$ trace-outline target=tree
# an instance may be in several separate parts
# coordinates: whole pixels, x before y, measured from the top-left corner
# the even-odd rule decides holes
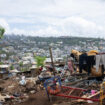
[[[2,63],[4,62],[0,62],[0,65],[4,64]]]
[[[19,65],[22,72],[23,70],[23,62],[20,62]]]
[[[35,59],[37,63],[37,67],[39,68],[40,66],[44,66],[44,62],[46,59],[46,57],[38,56],[36,56]]]
[[[23,62],[21,62],[19,64],[21,68],[23,66]]]
[[[5,31],[5,30],[1,25],[0,27],[0,40],[2,38]],[[1,62],[1,58],[0,56],[0,60]]]
[[[13,64],[12,66],[11,64],[10,69],[13,70],[14,68]]]
[[[5,33],[5,29],[1,26],[0,27],[0,40],[2,38],[4,33]]]

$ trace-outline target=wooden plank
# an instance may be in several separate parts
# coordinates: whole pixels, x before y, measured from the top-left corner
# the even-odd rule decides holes
[[[84,78],[81,80],[76,81],[71,83],[66,84],[68,85],[74,85],[78,83],[88,79],[87,77],[85,78]]]
[[[67,95],[69,95],[76,89],[72,89],[74,90],[71,90],[69,94]]]
[[[91,98],[101,93],[100,92],[100,91],[96,93],[87,97],[86,95],[83,95],[82,98]],[[79,99],[78,98],[77,102],[83,102],[84,101],[85,102],[87,100]]]
[[[101,93],[100,92],[100,91],[96,93],[86,98],[91,98]]]
[[[52,50],[50,46],[49,48],[50,54],[51,62],[53,69],[53,73],[55,77],[55,69],[53,59]]]

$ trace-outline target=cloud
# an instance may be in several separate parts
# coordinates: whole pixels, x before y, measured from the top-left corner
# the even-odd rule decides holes
[[[54,37],[59,36],[62,35],[60,34],[62,33],[50,26],[45,29],[40,29],[39,31],[35,32],[36,35],[47,36],[56,36]]]
[[[98,25],[95,23],[91,21],[89,21],[83,18],[79,17],[69,17],[67,18],[59,19],[55,19],[55,20],[51,18],[49,18],[48,23],[49,25],[45,27],[39,28],[36,30],[30,30],[20,29],[16,27],[15,27],[11,29],[9,25],[6,20],[2,19],[0,19],[0,22],[2,26],[6,29],[6,34],[12,34],[12,33],[21,35],[22,34],[26,35],[39,36],[62,36],[67,35],[72,36],[91,37],[99,37],[101,35],[105,35],[105,28],[102,26]]]
[[[5,20],[5,19],[0,18],[0,25],[5,28],[6,33],[9,33],[10,32],[10,28],[9,25]]]
[[[78,36],[76,35],[81,36],[85,36],[86,34],[87,37],[91,37],[91,36],[95,37],[100,35],[103,34],[105,35],[105,31],[104,27],[101,26],[91,21],[89,21],[83,18],[79,17],[71,17],[64,19],[62,23],[62,26],[66,33],[76,36],[74,35]]]
[[[80,36],[97,37],[99,36],[104,37],[105,35],[105,12],[104,14],[105,8],[105,4],[104,0],[0,0],[0,22],[1,26],[2,24],[7,28],[6,33],[10,33],[21,34],[37,36],[36,35],[52,36],[69,35],[76,36]]]

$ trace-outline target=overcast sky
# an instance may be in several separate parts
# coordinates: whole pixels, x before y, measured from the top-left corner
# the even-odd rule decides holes
[[[66,35],[72,36],[76,36],[95,37],[105,37],[105,0],[0,0],[0,25],[1,25],[6,28],[6,33],[9,34],[13,33],[16,34],[22,34],[36,36],[59,36],[63,35],[68,36]]]

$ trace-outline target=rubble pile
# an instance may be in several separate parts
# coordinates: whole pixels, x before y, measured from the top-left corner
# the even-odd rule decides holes
[[[24,84],[20,84],[21,79],[18,77],[12,77],[6,80],[0,80],[0,104],[2,105],[2,104],[4,105],[6,102],[6,104],[12,101],[12,104],[16,105],[18,103],[20,103],[26,101],[29,97],[30,94],[34,94],[44,88],[43,87],[41,84],[36,84],[37,78],[38,77],[34,78],[35,77],[31,78],[33,77],[27,78],[25,78],[26,83]],[[10,105],[11,105],[11,104],[7,104]]]
[[[11,77],[7,78],[0,79],[0,105],[40,105],[99,105],[99,103],[88,100],[85,100],[77,98],[79,96],[82,98],[90,98],[90,97],[94,98],[101,97],[99,96],[100,92],[100,85],[102,82],[102,81],[97,79],[100,79],[92,76],[93,75],[88,75],[86,72],[80,73],[74,71],[72,72],[69,71],[64,68],[61,68],[58,70],[59,69],[55,69],[55,71],[47,69],[43,71],[38,72],[38,74],[34,76],[30,75],[28,75],[28,77],[26,72],[25,74],[19,73],[19,75],[9,76]],[[75,96],[75,98],[59,97],[56,96],[57,92],[57,89],[59,89],[59,93],[61,93],[64,95],[65,92],[67,96],[68,95]],[[48,82],[49,88],[50,91],[47,92],[46,89],[45,85],[44,85],[47,80]],[[56,78],[55,77],[59,79],[53,79],[51,78]],[[52,80],[52,84],[51,81],[48,81],[48,80]],[[52,90],[52,93],[51,95],[50,93]],[[54,75],[54,72],[55,72],[56,75]],[[63,86],[66,88],[62,88]],[[70,87],[68,88],[65,87]],[[55,88],[55,91],[53,91],[54,90]],[[81,91],[84,90],[86,91]],[[55,93],[54,95],[53,92]],[[60,86],[60,90],[59,88]]]

